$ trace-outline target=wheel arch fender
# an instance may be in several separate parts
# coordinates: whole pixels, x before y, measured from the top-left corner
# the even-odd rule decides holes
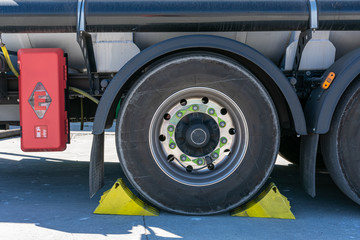
[[[115,76],[108,86],[99,103],[95,116],[93,128],[93,134],[98,135],[103,133],[105,128],[110,127],[113,121],[115,115],[115,111],[123,91],[135,76],[140,73],[142,69],[158,59],[172,53],[187,50],[209,50],[215,52],[228,53],[246,60],[263,71],[267,75],[271,78],[283,95],[290,109],[294,124],[297,133],[303,135],[307,134],[304,114],[299,100],[294,90],[288,80],[276,65],[263,55],[254,49],[246,45],[236,41],[222,37],[207,35],[192,35],[188,36],[183,36],[163,41],[148,48],[141,52],[129,61]]]
[[[353,80],[355,80],[360,73],[360,49],[356,49],[338,60],[323,74],[322,79],[325,79],[329,74],[331,72],[335,73],[335,77],[330,87],[326,90],[322,89],[320,85],[315,91],[314,89],[306,103],[304,110],[308,128],[308,132],[318,134],[324,134],[329,131],[334,112],[342,96]]]

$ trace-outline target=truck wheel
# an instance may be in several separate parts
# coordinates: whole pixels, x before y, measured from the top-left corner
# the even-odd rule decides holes
[[[360,151],[360,80],[356,80],[346,91],[339,103],[334,114],[330,130],[326,135],[321,136],[322,152],[326,166],[332,178],[338,187],[349,197],[358,204],[360,204],[360,160],[359,162]]]
[[[121,165],[128,179],[140,194],[151,203],[167,211],[183,214],[207,215],[227,211],[251,199],[263,185],[271,172],[278,152],[279,138],[279,125],[276,111],[269,95],[258,79],[242,66],[231,59],[215,54],[202,52],[182,54],[168,57],[151,65],[137,80],[128,93],[117,120],[116,138],[117,150]]]

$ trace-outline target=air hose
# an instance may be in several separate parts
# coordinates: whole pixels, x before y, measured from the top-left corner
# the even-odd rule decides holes
[[[85,97],[86,97],[94,102],[94,103],[98,104],[99,102],[100,101],[86,92],[80,89],[70,86],[69,85],[69,90],[70,90],[84,96]]]
[[[69,90],[70,90],[79,94],[86,97],[91,100],[95,103],[98,104],[99,102],[100,101],[86,92],[80,89],[73,87],[69,86]],[[84,121],[83,106],[83,100],[81,97],[80,101],[81,111],[81,121],[80,130],[83,130],[84,125]]]
[[[19,74],[14,67],[11,61],[9,54],[5,45],[1,41],[0,43],[1,49],[4,55],[6,61],[10,69],[16,77],[19,77]]]

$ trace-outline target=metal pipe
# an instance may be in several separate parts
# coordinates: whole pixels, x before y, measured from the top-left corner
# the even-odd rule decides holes
[[[206,31],[256,31],[289,30],[296,29],[301,30],[306,29],[308,25],[309,12],[306,0],[279,1],[269,0],[203,0],[192,1],[186,0],[176,0],[153,1],[133,0],[115,1],[107,0],[103,1],[97,0],[89,0],[87,6],[87,30],[96,32],[101,30],[110,31],[118,31],[141,32],[161,31],[170,32],[179,31],[183,32],[188,31],[193,31],[197,32]]]
[[[279,0],[199,0],[195,1],[189,0],[86,0],[85,14],[86,18],[86,31],[95,32],[177,32],[190,31],[194,32],[209,31],[270,31],[293,30],[304,30],[309,28],[310,14],[310,7],[309,0],[293,0],[289,1]],[[75,32],[78,0],[38,0],[34,1],[28,0],[2,0],[0,4],[0,32]],[[323,0],[317,0],[319,25],[319,30],[360,30],[360,1],[346,0],[339,1]]]
[[[12,33],[27,32],[75,32],[76,28],[77,0],[73,0],[19,0],[2,0],[0,3],[0,32]]]
[[[329,0],[317,0],[319,15],[319,30],[360,30],[360,1],[348,0],[333,1]]]

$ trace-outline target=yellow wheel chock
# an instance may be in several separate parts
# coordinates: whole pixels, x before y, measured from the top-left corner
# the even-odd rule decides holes
[[[101,198],[98,206],[93,213],[98,214],[109,214],[128,215],[151,216],[158,216],[159,212],[157,209],[145,203],[132,193],[129,188],[125,185],[124,181],[120,178],[115,183],[112,188],[104,193]],[[286,197],[281,194],[275,184],[271,183],[260,195],[248,203],[235,209],[231,212],[231,216],[251,217],[270,218],[291,219],[295,219],[295,217],[290,210],[290,204]]]
[[[270,183],[270,185],[258,196],[254,199],[248,203],[235,209],[231,212],[231,216],[251,217],[268,218],[293,219],[296,219],[290,209],[290,204],[286,197],[281,194],[277,188],[274,183]]]
[[[159,216],[159,211],[155,208],[145,203],[132,193],[130,189],[125,185],[124,181],[120,177],[115,183],[111,189],[103,193],[98,206],[93,213],[98,214],[108,214],[129,215],[152,216]]]

